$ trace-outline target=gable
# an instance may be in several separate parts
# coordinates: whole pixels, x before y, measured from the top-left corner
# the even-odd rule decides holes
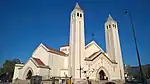
[[[33,58],[32,56],[32,58],[37,64],[38,65],[45,66],[45,64],[38,58]]]
[[[104,51],[93,41],[91,42],[90,43],[86,45],[85,50],[85,56],[88,57],[92,55],[94,53],[99,51],[102,52]]]
[[[49,67],[44,65],[44,64],[40,59],[31,57],[26,63],[21,70],[21,74],[20,77],[24,79],[26,74],[28,73],[26,72],[30,69],[33,70],[33,75],[36,75],[36,72],[40,69],[38,68],[51,69]],[[40,61],[40,62],[39,63],[39,61]]]
[[[50,69],[48,65],[47,67],[43,62],[44,61],[42,61],[38,58],[31,57],[26,63],[23,68],[25,67],[38,68],[45,68]]]
[[[85,58],[85,61],[93,61],[99,57],[105,58],[105,59],[114,64],[118,64],[117,63],[113,61],[103,52],[97,51],[99,52],[95,52],[90,56]]]
[[[34,63],[37,68],[46,68],[50,69],[48,65],[47,67],[39,58],[35,58],[31,57],[30,60]]]
[[[48,61],[49,57],[49,53],[46,51],[49,50],[45,48],[43,44],[40,44],[35,50],[33,53],[32,57],[37,58],[38,58],[43,62],[44,62],[45,65],[48,65],[50,63]]]
[[[44,50],[45,52],[49,52],[63,56],[67,55],[63,52],[55,49],[48,46],[44,45],[41,43],[35,50],[33,53],[39,52],[37,51],[41,49]]]
[[[41,61],[43,61],[45,65],[48,65],[49,63],[50,56],[49,58],[50,54],[51,53],[52,53],[57,56],[65,56],[67,55],[63,52],[50,47],[46,46],[41,43],[35,50],[33,53],[32,57],[41,59]]]
[[[54,53],[62,56],[66,56],[67,55],[63,52],[55,49],[48,46],[44,46],[48,49],[48,52]]]

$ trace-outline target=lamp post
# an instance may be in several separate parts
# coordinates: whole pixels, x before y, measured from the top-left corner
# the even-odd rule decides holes
[[[140,74],[141,78],[143,84],[147,84],[146,80],[145,82],[144,80],[145,80],[142,69],[141,64],[139,52],[137,42],[137,38],[136,37],[134,28],[132,19],[131,14],[132,13],[127,10],[126,9],[124,13],[127,14],[128,14],[130,20],[132,31],[135,44],[136,52],[139,66],[140,70]]]

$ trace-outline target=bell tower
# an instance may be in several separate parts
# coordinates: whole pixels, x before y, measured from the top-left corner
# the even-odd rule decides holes
[[[105,33],[106,47],[106,52],[108,55],[112,60],[113,61],[118,63],[117,66],[117,72],[120,72],[119,76],[121,76],[118,78],[123,79],[124,79],[124,71],[123,66],[122,55],[121,50],[119,37],[118,30],[117,22],[114,20],[113,19],[111,16],[112,15],[109,15],[105,24]]]
[[[83,76],[82,69],[83,69],[85,54],[84,56],[85,48],[85,44],[84,29],[84,13],[82,9],[80,7],[78,3],[76,3],[75,7],[71,13],[70,18],[70,41],[69,45],[70,49],[69,58],[69,66],[68,66],[69,68],[68,73],[69,71],[69,76],[72,76],[74,78],[82,78]]]

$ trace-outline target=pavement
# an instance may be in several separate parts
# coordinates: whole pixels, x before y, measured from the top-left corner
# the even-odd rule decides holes
[[[0,83],[1,84],[13,84],[9,82],[5,82],[7,83]]]
[[[6,82],[4,83],[0,83],[1,84],[13,84],[10,82]],[[126,84],[143,84],[141,83],[123,83]],[[150,80],[147,80],[147,84],[150,84]],[[98,84],[96,82],[94,83],[94,82],[91,84],[95,84],[95,83]],[[83,82],[79,84],[85,84]],[[102,82],[98,83],[101,84],[102,84]],[[102,81],[105,82],[107,81]],[[122,83],[117,83],[120,84]]]

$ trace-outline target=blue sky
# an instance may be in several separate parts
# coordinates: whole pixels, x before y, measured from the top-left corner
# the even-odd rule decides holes
[[[69,36],[69,21],[70,13],[74,7],[76,2],[75,0],[0,0],[0,57],[0,64],[1,66],[5,59],[10,59],[19,58],[22,62],[26,62],[32,54],[34,50],[41,42],[51,47],[58,49],[61,45],[68,44]],[[128,16],[123,14],[124,9],[129,9],[132,14],[133,22],[135,29],[139,47],[141,60],[142,64],[146,64],[150,63],[149,58],[150,60],[150,54],[149,56],[150,48],[150,33],[149,35],[150,29],[150,4],[150,0],[78,0],[80,7],[84,10],[85,20],[85,33],[86,43],[90,42],[92,38],[92,33],[96,34],[95,35],[94,40],[105,50],[104,26],[104,24],[109,14],[111,14],[114,19],[117,20],[119,28],[120,37],[123,57],[124,64],[136,65],[138,64],[135,49],[131,27],[130,21]]]

